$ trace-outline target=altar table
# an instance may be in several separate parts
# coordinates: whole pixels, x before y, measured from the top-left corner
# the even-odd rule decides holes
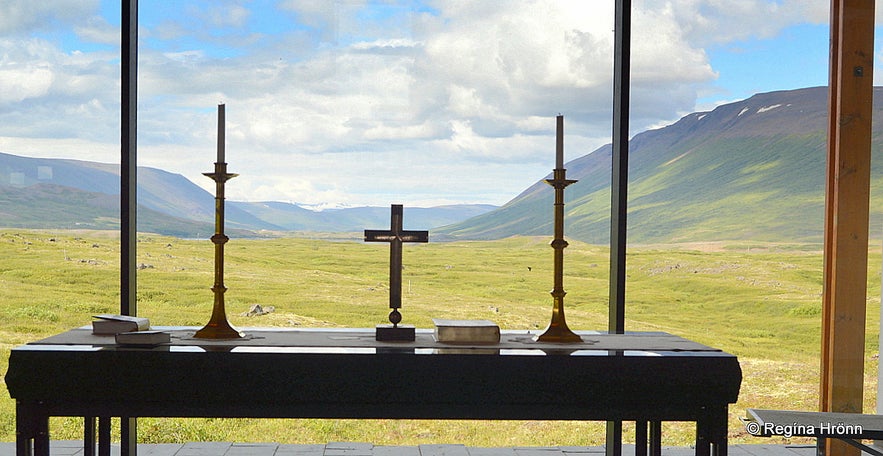
[[[246,329],[246,339],[230,341],[211,341],[191,338],[196,328],[176,327],[158,328],[171,332],[173,342],[150,349],[116,346],[113,337],[93,336],[87,326],[12,349],[5,380],[11,397],[16,400],[17,455],[49,454],[49,416],[118,417],[380,418],[395,419],[569,420],[633,421],[646,424],[667,421],[697,422],[697,454],[726,455],[728,405],[737,401],[742,374],[736,356],[667,333],[630,333],[622,335],[580,331],[583,343],[569,344],[534,342],[529,331],[504,331],[499,345],[462,346],[436,343],[430,332],[418,330],[415,342],[376,342],[373,329]]]

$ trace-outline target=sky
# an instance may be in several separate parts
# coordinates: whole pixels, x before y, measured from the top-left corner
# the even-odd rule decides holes
[[[238,201],[283,201],[314,207],[403,205],[424,207],[460,203],[501,205],[552,171],[555,163],[555,115],[565,115],[565,159],[573,160],[611,142],[614,0],[487,0],[415,1],[309,0],[139,0],[138,164],[179,173],[213,193],[213,182],[201,174],[212,170],[216,155],[217,104],[225,103],[227,171],[240,175],[226,184],[226,198]],[[765,92],[827,85],[829,0],[633,0],[630,134],[671,124],[684,115]],[[113,163],[120,162],[120,6],[117,0],[0,0],[0,152],[33,157],[64,158]]]

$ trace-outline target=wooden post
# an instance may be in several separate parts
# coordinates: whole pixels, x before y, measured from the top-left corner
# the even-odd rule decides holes
[[[871,126],[873,101],[874,13],[874,0],[831,0],[831,37],[829,99],[829,120],[825,225],[824,273],[820,398],[820,411],[862,413],[867,273],[871,143]],[[826,446],[826,455],[858,455],[859,451],[841,442],[829,440]]]

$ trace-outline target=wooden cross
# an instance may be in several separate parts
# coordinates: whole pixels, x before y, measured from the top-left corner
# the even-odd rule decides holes
[[[403,230],[403,206],[399,204],[392,204],[391,209],[391,221],[389,230],[364,230],[364,242],[390,242],[390,275],[389,298],[389,307],[393,309],[389,316],[390,321],[396,328],[401,320],[401,315],[398,311],[401,306],[401,300],[402,280],[401,276],[402,268],[402,243],[407,242],[416,242],[425,243],[429,241],[429,231],[409,231]]]

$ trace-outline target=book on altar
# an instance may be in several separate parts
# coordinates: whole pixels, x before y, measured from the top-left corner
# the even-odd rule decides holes
[[[92,321],[92,333],[96,335],[114,335],[119,333],[137,331],[143,331],[148,330],[150,326],[148,318],[131,316],[107,314],[93,316],[96,319]]]
[[[170,333],[161,331],[136,331],[132,332],[126,332],[115,334],[115,342],[120,345],[141,346],[154,346],[170,342],[171,340]]]
[[[496,344],[500,342],[500,329],[498,325],[488,320],[459,320],[433,319],[435,326],[434,337],[437,342],[455,344]]]

